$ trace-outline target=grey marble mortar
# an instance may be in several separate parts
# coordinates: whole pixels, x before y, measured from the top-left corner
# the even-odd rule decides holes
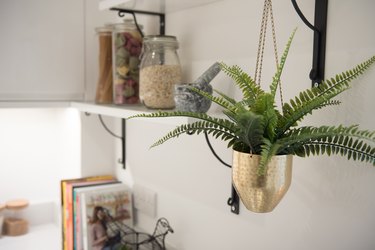
[[[207,112],[211,105],[211,100],[208,99],[191,90],[191,87],[194,87],[210,94],[212,94],[213,90],[212,86],[209,84],[201,85],[203,84],[189,83],[184,84],[179,84],[175,85],[175,94],[174,98],[176,106],[176,110],[181,111],[197,112],[202,113]]]
[[[221,69],[219,63],[214,63],[211,67],[204,72],[197,80],[192,83],[175,84],[175,88],[174,99],[176,106],[176,110],[180,111],[184,111],[202,113],[207,112],[211,105],[211,100],[208,99],[195,92],[191,88],[193,87],[201,90],[211,94],[213,93],[213,87],[209,84],[215,76],[219,73]]]

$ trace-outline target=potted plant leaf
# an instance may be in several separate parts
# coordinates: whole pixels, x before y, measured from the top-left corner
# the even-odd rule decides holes
[[[290,186],[293,155],[302,157],[316,155],[339,155],[344,156],[351,160],[365,162],[375,165],[375,131],[361,130],[358,125],[346,126],[341,125],[333,126],[298,126],[299,122],[316,110],[322,109],[326,107],[341,104],[334,98],[351,87],[349,83],[367,70],[375,61],[374,56],[350,70],[338,74],[334,77],[324,81],[317,87],[304,90],[279,109],[275,103],[275,96],[283,69],[295,31],[294,31],[289,39],[268,91],[263,90],[253,79],[238,66],[229,66],[222,63],[221,68],[227,75],[231,77],[242,92],[243,98],[238,101],[218,91],[213,95],[195,88],[192,90],[221,106],[223,110],[224,118],[215,117],[205,113],[174,111],[161,111],[149,114],[140,114],[130,117],[171,117],[182,116],[196,118],[197,121],[187,124],[180,125],[152,145],[152,147],[159,145],[170,139],[175,138],[184,133],[197,134],[204,132],[224,141],[233,149],[233,158],[232,175],[234,186],[246,208],[255,212],[271,212],[280,201]]]

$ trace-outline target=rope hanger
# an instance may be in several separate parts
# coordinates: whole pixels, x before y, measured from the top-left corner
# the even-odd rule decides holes
[[[258,49],[257,53],[255,73],[254,80],[256,84],[260,85],[261,83],[262,66],[263,66],[264,51],[265,43],[268,20],[269,16],[271,20],[272,35],[274,51],[275,60],[276,64],[276,69],[279,66],[276,36],[274,20],[272,5],[272,1],[270,0],[265,0],[264,3],[262,18],[260,31]],[[283,106],[283,96],[281,83],[279,80],[279,87],[281,103],[281,106]]]

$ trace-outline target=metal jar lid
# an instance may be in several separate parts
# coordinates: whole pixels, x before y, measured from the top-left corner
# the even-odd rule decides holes
[[[176,36],[164,35],[150,35],[144,37],[144,43],[148,45],[149,45],[153,44],[162,46],[162,45],[175,47],[177,49],[179,45]]]
[[[118,32],[130,30],[137,30],[137,27],[133,19],[124,19],[122,23],[119,23],[113,24],[113,30],[114,32]],[[143,29],[143,25],[139,25],[138,23],[138,27],[141,29]]]

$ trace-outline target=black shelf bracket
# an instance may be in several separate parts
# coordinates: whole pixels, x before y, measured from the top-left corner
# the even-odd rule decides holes
[[[303,14],[296,2],[296,0],[291,0],[292,3],[297,13],[305,24],[314,31],[313,56],[313,62],[312,69],[309,76],[312,81],[312,86],[317,87],[324,79],[325,64],[326,44],[326,38],[327,18],[328,4],[328,0],[315,0],[315,5],[314,26],[309,22]]]
[[[111,135],[116,138],[121,140],[122,156],[122,158],[118,160],[118,163],[122,164],[124,171],[126,168],[126,119],[124,118],[120,119],[122,120],[122,129],[121,136],[117,135],[110,130],[105,123],[101,115],[99,114],[98,113],[98,117],[104,129]],[[89,113],[85,112],[86,116],[90,115]]]
[[[231,193],[231,197],[227,200],[227,204],[231,207],[231,212],[238,215],[239,214],[240,200],[238,194],[233,185],[233,183],[232,182]],[[231,168],[232,166],[224,162],[217,154],[213,148],[209,140],[207,132],[204,132],[205,138],[208,146],[213,154],[217,159],[219,161],[225,166]]]
[[[239,197],[232,183],[231,193],[231,197],[228,199],[227,203],[231,208],[231,212],[235,214],[239,214]]]
[[[141,14],[146,15],[159,16],[159,29],[160,35],[165,35],[165,14],[163,13],[147,11],[135,10],[128,9],[122,8],[110,8],[111,11],[118,11],[118,15],[121,17],[124,17],[125,13],[127,13],[132,14],[135,18],[135,14]]]
[[[122,133],[121,138],[122,152],[122,156],[121,163],[123,164],[123,168],[125,171],[126,167],[126,119],[122,118],[121,117],[122,130],[121,128]]]

